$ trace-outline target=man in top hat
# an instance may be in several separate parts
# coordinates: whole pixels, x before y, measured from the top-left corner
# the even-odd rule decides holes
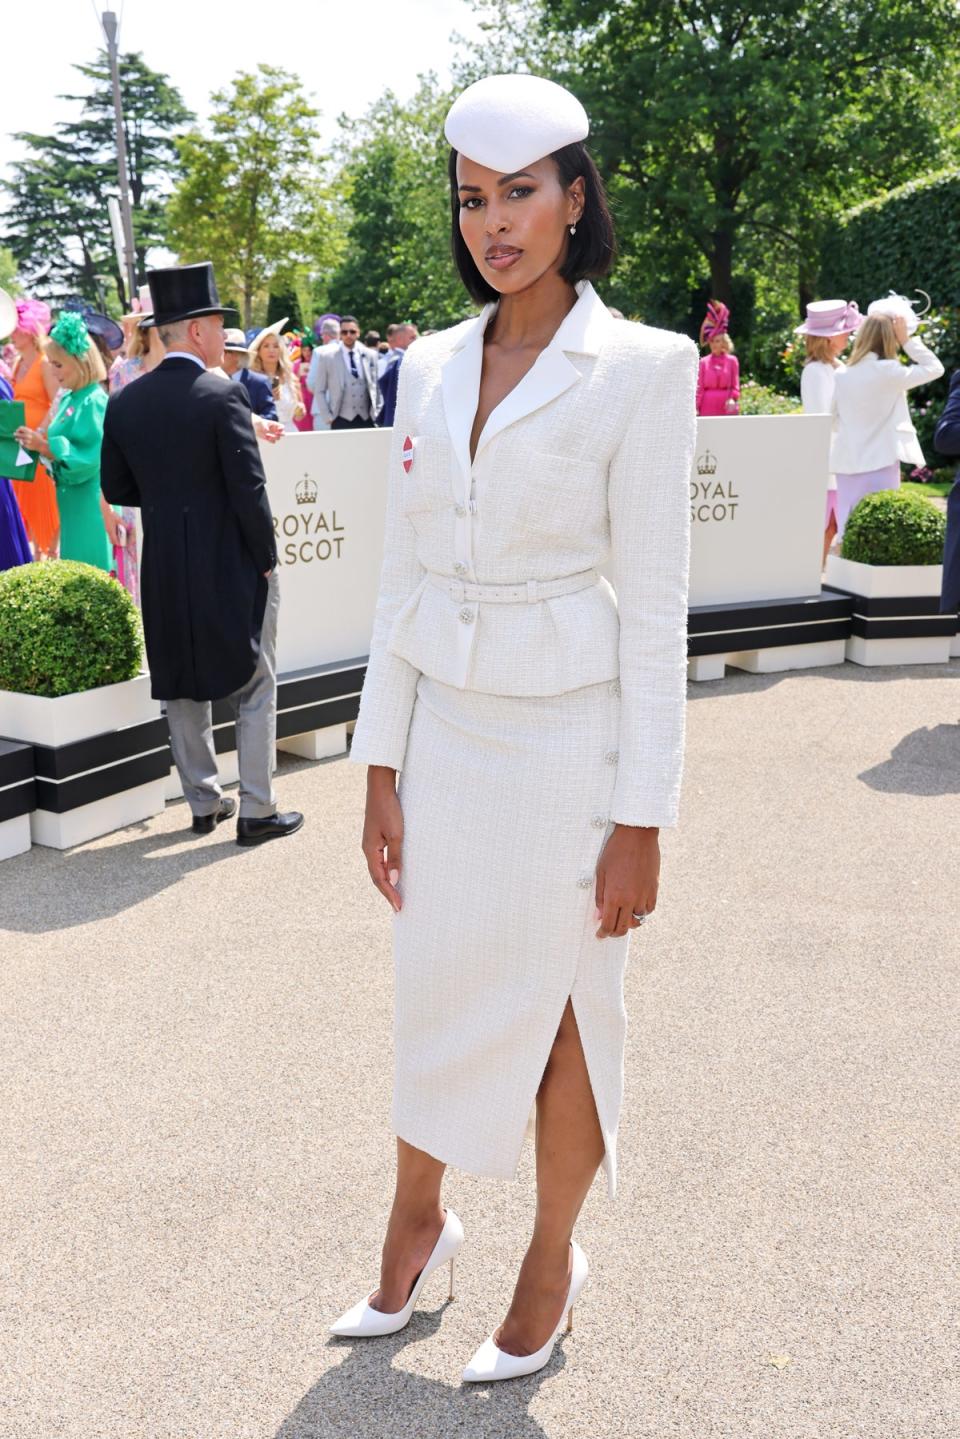
[[[248,368],[249,348],[244,332],[238,328],[225,329],[222,368],[228,376],[245,387],[254,414],[274,421],[278,419],[277,410],[270,383],[266,376],[252,371]]]
[[[145,543],[141,587],[145,637],[154,697],[165,700],[173,754],[193,816],[193,831],[207,834],[236,811],[234,801],[223,796],[218,780],[210,701],[227,698],[235,714],[240,773],[239,845],[252,845],[294,833],[304,822],[301,813],[278,814],[272,780],[275,747],[276,693],[275,648],[279,594],[274,526],[246,390],[207,369],[219,364],[224,345],[223,312],[209,262],[149,272],[155,326],[167,355],[157,368],[110,398],[106,414],[101,465],[101,485],[108,502],[141,507]]]

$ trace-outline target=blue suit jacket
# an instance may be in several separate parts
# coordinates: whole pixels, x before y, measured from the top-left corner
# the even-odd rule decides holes
[[[264,375],[242,367],[236,374],[234,378],[246,387],[253,412],[267,419],[276,420],[278,416],[270,382]]]
[[[942,613],[951,613],[960,609],[960,467],[947,501],[947,527],[940,608]],[[960,370],[956,370],[952,377],[947,401],[935,431],[933,445],[939,454],[960,458]]]
[[[377,424],[382,427],[392,427],[394,423],[400,369],[405,351],[400,351],[396,360],[392,360],[385,370],[379,382],[383,403]]]

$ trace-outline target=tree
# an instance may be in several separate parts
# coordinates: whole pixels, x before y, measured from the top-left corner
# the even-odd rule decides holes
[[[450,244],[450,208],[443,120],[452,97],[440,88],[434,75],[421,76],[419,87],[410,103],[403,103],[390,91],[377,101],[360,121],[340,120],[346,134],[338,185],[346,200],[349,212],[344,256],[330,282],[329,295],[333,308],[359,315],[363,327],[374,326],[382,332],[388,323],[410,319],[421,326],[439,327],[460,320],[474,308],[453,267]]]
[[[796,277],[798,303],[812,297],[823,223],[846,205],[935,164],[943,149],[942,133],[920,121],[931,84],[958,53],[955,5],[947,0],[818,0],[799,7],[791,0],[544,0],[533,22],[562,29],[575,43],[574,57],[561,75],[583,99],[593,120],[593,144],[639,253],[672,250],[683,271],[694,249],[706,265],[713,296],[731,302],[735,274],[751,239],[758,259],[777,250],[788,254]]]
[[[28,148],[27,158],[12,165],[13,178],[4,184],[8,202],[6,241],[14,255],[25,284],[40,287],[51,297],[75,292],[100,305],[107,303],[102,280],[114,286],[120,304],[126,296],[113,248],[106,201],[118,186],[112,98],[106,57],[102,53],[93,64],[74,67],[94,85],[89,95],[61,97],[83,104],[79,119],[59,123],[53,136],[22,132],[15,137]],[[143,277],[148,247],[164,244],[162,195],[167,173],[176,153],[173,131],[192,117],[166,77],[151,70],[137,52],[120,56],[119,67],[133,200],[138,274]]]
[[[253,323],[254,306],[264,300],[268,289],[295,288],[302,271],[329,268],[336,261],[338,234],[336,210],[325,185],[318,161],[317,111],[304,103],[298,79],[280,69],[261,64],[255,73],[239,73],[230,89],[213,93],[209,136],[193,129],[178,141],[182,175],[167,205],[171,240],[182,261],[213,260],[221,294],[238,296],[247,328]]]

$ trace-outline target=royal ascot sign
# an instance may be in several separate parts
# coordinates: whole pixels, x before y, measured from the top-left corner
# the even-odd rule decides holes
[[[689,482],[691,533],[690,606],[814,595],[819,594],[831,424],[828,416],[789,416],[709,417],[699,419],[695,458]]]
[[[287,435],[275,446],[261,446],[277,537],[281,592],[277,668],[281,674],[367,655],[381,569],[390,430],[358,430]],[[711,417],[699,420],[695,458],[689,482],[691,526],[690,604],[694,606],[819,594],[830,426],[830,418],[818,416]]]
[[[389,430],[285,434],[275,446],[260,445],[277,539],[281,603],[278,631],[277,666],[280,674],[367,655],[379,582],[383,543]]]

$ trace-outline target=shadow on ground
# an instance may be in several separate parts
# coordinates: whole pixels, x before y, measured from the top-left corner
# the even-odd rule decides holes
[[[869,787],[880,792],[929,796],[960,794],[960,725],[943,724],[930,728],[921,728],[908,734],[896,744],[888,760],[861,773],[858,778]]]
[[[724,677],[716,680],[689,681],[687,685],[687,699],[718,698],[763,691],[783,682],[800,678],[828,682],[879,684],[907,679],[914,680],[941,680],[946,676],[960,679],[960,658],[954,658],[947,663],[905,666],[862,666],[849,662],[838,665],[798,670],[790,670],[769,674],[755,674],[729,667]],[[960,697],[958,697],[958,718],[960,718]]]
[[[276,1439],[400,1439],[448,1439],[459,1434],[475,1439],[546,1439],[546,1431],[526,1412],[541,1384],[561,1371],[565,1363],[559,1342],[547,1368],[528,1378],[497,1385],[462,1385],[456,1372],[447,1384],[412,1373],[394,1363],[404,1350],[436,1335],[445,1307],[431,1313],[416,1313],[407,1328],[398,1334],[373,1340],[330,1340],[330,1349],[344,1354],[343,1361],[323,1375],[276,1431]]]

